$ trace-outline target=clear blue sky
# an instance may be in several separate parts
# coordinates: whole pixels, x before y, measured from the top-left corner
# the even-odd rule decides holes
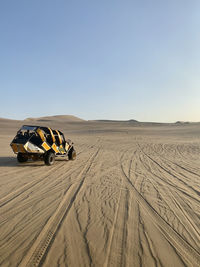
[[[165,1],[157,0],[72,0],[1,0],[0,8],[0,117],[19,119],[48,115],[71,114],[86,119],[135,119],[143,121],[161,121],[166,122],[180,120],[200,121],[200,0],[169,0]]]

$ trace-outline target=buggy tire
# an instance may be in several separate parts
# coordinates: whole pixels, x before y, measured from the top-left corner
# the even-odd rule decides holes
[[[75,160],[76,158],[76,152],[74,148],[72,147],[69,152],[68,155],[69,160]]]
[[[17,159],[19,163],[23,163],[28,161],[28,156],[26,154],[19,152],[17,155]]]
[[[45,164],[49,166],[50,166],[51,164],[52,166],[55,161],[55,153],[54,153],[50,151],[51,152],[47,152],[44,156],[44,160]]]

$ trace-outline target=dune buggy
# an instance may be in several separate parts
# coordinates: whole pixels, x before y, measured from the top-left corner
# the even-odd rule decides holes
[[[20,163],[29,161],[27,159],[38,160],[44,160],[46,165],[53,165],[56,156],[68,156],[68,160],[74,160],[76,157],[76,152],[74,148],[73,144],[70,139],[65,140],[64,134],[58,130],[54,130],[48,127],[37,126],[27,125],[23,125],[17,133],[10,145],[12,148],[15,154],[17,154],[17,159]]]

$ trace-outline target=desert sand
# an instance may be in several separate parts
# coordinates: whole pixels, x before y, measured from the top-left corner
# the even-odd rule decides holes
[[[25,122],[0,119],[0,266],[68,266],[72,267],[81,266],[131,266],[200,266],[200,124],[142,124],[127,122],[102,122],[74,120],[67,121],[66,117],[53,120],[47,119],[40,121],[30,119]],[[41,161],[19,164],[9,145],[18,129],[22,124],[44,124],[62,130],[67,137],[73,140],[77,151],[77,160],[69,161],[65,158],[58,158],[53,166],[47,166]]]

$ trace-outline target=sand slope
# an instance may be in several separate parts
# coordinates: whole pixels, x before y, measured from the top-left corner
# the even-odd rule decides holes
[[[47,122],[45,121],[49,122],[53,121],[54,122],[63,122],[61,123],[68,122],[76,122],[85,121],[75,116],[71,115],[56,115],[54,116],[48,116],[36,118],[29,118],[25,119],[25,122]]]
[[[53,166],[47,167],[41,162],[31,162],[24,164],[18,164],[8,145],[12,137],[12,131],[8,137],[3,131],[0,135],[0,144],[2,148],[0,156],[0,260],[0,266],[200,266],[200,260],[200,145],[198,133],[200,129],[199,125],[182,127],[169,126],[165,127],[132,127],[119,124],[110,126],[106,123],[85,123],[85,126],[78,123],[72,127],[60,125],[64,131],[75,143],[78,155],[76,161],[68,161],[64,159],[58,159]]]

